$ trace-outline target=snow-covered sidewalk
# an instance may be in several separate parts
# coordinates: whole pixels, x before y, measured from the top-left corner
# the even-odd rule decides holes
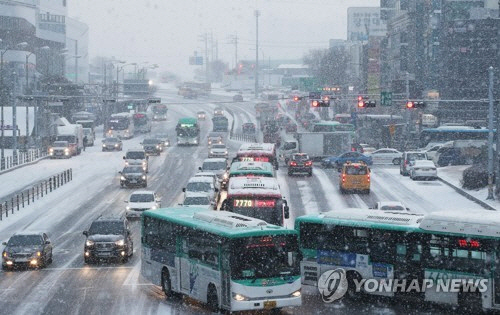
[[[463,171],[471,165],[460,165],[458,166],[450,166],[438,168],[438,176],[443,180],[459,189],[477,199],[496,209],[500,209],[500,200],[487,200],[488,192],[488,187],[474,190],[470,190],[462,188],[462,177]]]

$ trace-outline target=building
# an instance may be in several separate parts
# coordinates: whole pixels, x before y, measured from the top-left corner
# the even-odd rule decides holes
[[[35,84],[41,76],[65,76],[72,81],[87,82],[88,76],[88,28],[85,24],[67,17],[67,0],[19,0],[15,1],[0,1],[0,40],[0,50],[5,51],[3,69],[9,73],[16,73],[18,79],[8,78],[8,83],[12,84],[13,79],[18,87],[21,92],[30,92],[40,87]],[[72,72],[68,72],[67,66],[69,59],[77,59],[73,56],[80,56],[78,62],[79,76],[75,75],[74,66]]]
[[[367,41],[369,36],[386,36],[387,28],[385,21],[380,18],[380,7],[349,7],[347,13],[347,41]]]

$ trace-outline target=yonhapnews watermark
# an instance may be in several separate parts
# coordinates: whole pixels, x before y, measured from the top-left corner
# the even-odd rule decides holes
[[[357,293],[361,292],[370,293],[384,292],[395,293],[423,292],[428,291],[436,292],[457,293],[461,292],[468,293],[482,293],[487,291],[488,287],[488,279],[481,279],[473,278],[467,279],[463,278],[445,279],[358,279],[354,278],[348,282],[346,272],[342,267],[334,270],[330,270],[323,273],[318,280],[318,289],[325,303],[331,303],[342,298],[347,292],[349,288],[349,282],[351,283],[351,290]]]

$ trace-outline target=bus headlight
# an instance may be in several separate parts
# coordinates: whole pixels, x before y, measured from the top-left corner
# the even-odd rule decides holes
[[[119,178],[123,181],[127,179],[123,176],[122,176]]]
[[[89,247],[94,245],[94,241],[90,240],[87,240],[85,244],[85,245]]]
[[[102,147],[105,148],[106,146],[106,144],[103,144]]]
[[[146,180],[146,176],[144,174],[142,177],[143,180]]]
[[[247,301],[248,299],[249,298],[243,295],[232,292],[234,293],[232,295],[234,300],[239,301]]]
[[[122,239],[117,241],[116,240],[115,245],[120,246],[124,246],[125,244],[125,243],[124,239]]]
[[[298,290],[294,292],[290,295],[293,297],[300,297],[301,295],[301,290]]]
[[[224,173],[223,175],[223,179],[228,179],[228,173]]]
[[[150,208],[153,210],[154,210],[158,209],[157,205],[154,205]]]
[[[158,145],[155,147],[158,149],[160,149],[160,146]]]
[[[116,147],[118,147],[118,144],[113,145]]]
[[[130,206],[126,206],[126,210],[130,210],[131,209]]]

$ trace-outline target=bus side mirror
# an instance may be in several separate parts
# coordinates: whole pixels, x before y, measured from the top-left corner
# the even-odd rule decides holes
[[[285,203],[284,209],[284,213],[285,219],[289,219],[290,215],[289,210],[289,206],[286,204]]]

